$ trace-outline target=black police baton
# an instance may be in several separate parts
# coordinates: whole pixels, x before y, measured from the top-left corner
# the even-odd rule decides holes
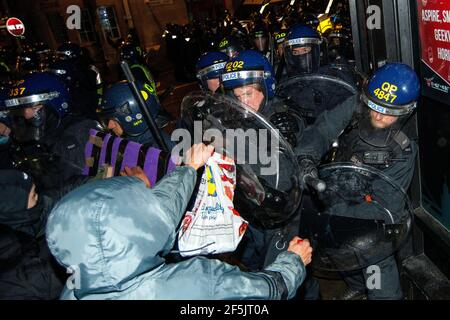
[[[276,71],[275,78],[278,84],[281,78],[286,64],[284,56],[281,56],[280,61],[278,67]]]
[[[138,103],[138,105],[152,133],[154,138],[155,138],[158,145],[161,150],[167,153],[170,152],[165,142],[162,137],[161,133],[158,128],[155,121],[146,107],[146,104],[136,84],[136,81],[131,71],[127,62],[121,60],[120,65],[124,73],[134,97]]]
[[[304,176],[303,179],[306,185],[307,185],[315,190],[320,193],[324,192],[326,189],[326,183],[323,181],[317,178],[316,178],[309,174],[308,174]]]

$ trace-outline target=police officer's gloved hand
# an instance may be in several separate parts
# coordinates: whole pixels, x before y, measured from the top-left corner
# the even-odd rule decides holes
[[[270,122],[278,129],[281,134],[294,149],[297,144],[297,140],[296,135],[300,130],[299,126],[295,118],[291,116],[286,112],[280,112],[273,114],[270,118]]]
[[[322,192],[326,186],[324,182],[319,179],[318,175],[317,162],[314,158],[310,156],[304,155],[297,158],[300,169],[300,173],[299,178],[301,188],[304,189],[311,187],[317,191]]]

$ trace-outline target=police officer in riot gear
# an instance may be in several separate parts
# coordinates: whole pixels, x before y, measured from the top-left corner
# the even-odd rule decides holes
[[[36,48],[31,45],[25,45],[19,55],[17,57],[15,69],[20,75],[24,76],[31,73],[39,71],[39,61],[38,56],[36,52]]]
[[[75,43],[68,42],[62,44],[57,50],[57,59],[49,65],[48,71],[55,74],[65,81],[69,87],[70,92],[73,103],[77,106],[76,111],[89,118],[96,119],[96,115],[95,110],[100,102],[103,91],[103,81],[99,71],[93,64],[87,50],[83,50],[79,45]]]
[[[328,58],[330,63],[333,64],[345,65],[350,63],[354,61],[354,56],[352,40],[351,36],[347,30],[342,28],[338,29],[334,28],[328,36]]]
[[[281,134],[292,147],[296,146],[301,137],[304,126],[302,119],[291,113],[283,103],[274,96],[275,82],[272,68],[268,60],[259,52],[252,50],[244,50],[226,64],[224,72],[221,77],[221,84],[226,92],[246,106],[269,121]],[[273,261],[282,248],[285,240],[298,232],[298,215],[293,214],[292,221],[285,225],[271,225],[271,221],[261,224],[256,221],[255,225],[250,224],[250,228],[240,246],[241,258],[242,262],[250,268],[256,270]],[[281,184],[288,184],[291,178],[280,173]],[[280,163],[280,167],[287,167],[291,165],[287,162]],[[242,212],[243,216],[254,214],[251,212]],[[267,190],[267,194],[271,194],[272,190]],[[289,201],[285,199],[280,201]]]
[[[283,44],[289,30],[281,27],[276,29],[273,33],[274,45],[274,53],[273,66],[276,73],[275,77],[278,82],[282,77],[286,78],[286,73],[284,55],[284,49]]]
[[[297,24],[290,28],[284,43],[284,56],[286,63],[287,72],[290,77],[305,74],[318,73],[320,66],[321,43],[322,41],[320,34],[309,26]]]
[[[246,49],[246,44],[239,38],[235,36],[231,35],[230,36],[224,37],[218,44],[218,51],[225,53],[230,59],[233,58],[242,51]]]
[[[306,130],[296,151],[302,171],[300,179],[301,183],[305,184],[304,176],[317,176],[316,167],[329,150],[331,143],[338,137],[337,149],[333,150],[325,159],[334,162],[350,162],[356,165],[373,167],[379,170],[406,191],[409,187],[413,174],[418,147],[416,143],[405,132],[405,124],[410,118],[417,105],[417,101],[420,94],[420,82],[418,76],[409,66],[399,63],[388,63],[375,72],[365,84],[362,94],[350,98],[337,108],[327,111],[320,115],[315,124]],[[403,297],[394,254],[375,264],[381,269],[381,289],[368,289],[365,285],[367,278],[371,275],[366,272],[366,264],[359,273],[342,273],[348,287],[340,299],[355,299],[367,297],[371,299],[399,299]],[[349,208],[345,215],[360,219],[371,219],[364,210],[353,210]],[[361,262],[370,260],[370,252],[366,252],[360,256]],[[389,202],[395,203],[397,195],[391,194],[386,196],[391,198]],[[384,190],[374,190],[380,192]]]
[[[120,48],[120,60],[128,62],[131,70],[136,80],[140,81],[144,83],[148,83],[156,95],[156,84],[154,78],[144,60],[143,53],[141,48],[131,43],[123,43]]]
[[[81,174],[85,165],[84,152],[85,145],[89,137],[89,130],[98,126],[94,120],[87,120],[71,113],[71,109],[77,108],[71,102],[68,91],[63,82],[54,75],[49,73],[35,73],[25,77],[7,90],[6,94],[2,101],[2,109],[8,111],[11,123],[12,146],[9,151],[12,155],[15,166],[35,177],[40,187],[45,189],[61,187],[66,181]]]
[[[284,101],[289,106],[296,112],[300,114],[309,124],[313,124],[316,118],[325,110],[333,108],[357,92],[357,88],[355,82],[355,76],[352,69],[343,67],[339,65],[330,65],[320,66],[320,57],[321,51],[320,46],[322,39],[318,32],[308,26],[300,24],[295,24],[289,31],[284,43],[284,56],[287,68],[288,78],[281,82],[277,89],[277,93]]]
[[[203,54],[199,59],[196,65],[196,75],[199,85],[203,91],[209,91],[215,93],[220,86],[220,76],[224,69],[225,65],[229,58],[226,54],[221,52],[212,51]]]
[[[125,138],[132,141],[143,144],[148,144],[154,147],[158,148],[156,140],[153,136],[145,120],[141,110],[127,82],[123,81],[110,86],[106,91],[103,98],[102,104],[97,111],[98,115],[103,127],[112,131],[116,136]],[[145,101],[147,107],[160,129],[165,125],[165,119],[160,119],[159,114],[161,107],[149,84],[137,82],[138,86]],[[162,132],[165,141],[169,148],[173,145],[168,135]]]
[[[268,29],[266,25],[265,25],[263,21],[258,21],[253,28],[251,34],[251,38],[252,44],[255,50],[259,51],[261,53],[270,61],[272,60],[270,53],[269,47],[270,45],[270,39]]]

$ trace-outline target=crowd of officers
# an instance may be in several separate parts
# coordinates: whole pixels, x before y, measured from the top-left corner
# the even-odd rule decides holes
[[[185,165],[166,177],[152,190],[141,168],[127,168],[120,178],[97,180],[81,175],[86,163],[84,149],[89,139],[89,129],[108,131],[119,137],[159,148],[157,140],[142,117],[142,111],[126,80],[107,85],[87,53],[76,43],[64,43],[54,53],[46,46],[23,47],[14,69],[2,63],[3,87],[0,103],[0,298],[7,299],[177,299],[225,299],[229,298],[270,299],[294,298],[302,283],[307,286],[307,296],[313,299],[321,298],[316,280],[307,277],[306,267],[315,257],[308,240],[298,238],[300,209],[286,225],[271,228],[255,223],[247,231],[237,257],[241,269],[221,261],[199,257],[184,261],[167,261],[164,255],[175,246],[175,232],[194,190],[197,179],[196,170],[202,167],[211,154],[212,146],[194,145],[184,160]],[[384,172],[405,189],[410,185],[418,146],[402,132],[404,125],[414,112],[420,89],[418,77],[410,67],[400,63],[388,63],[366,79],[355,70],[351,38],[344,19],[337,14],[329,19],[330,27],[325,30],[318,17],[290,9],[283,19],[256,14],[246,27],[227,14],[218,26],[191,25],[181,32],[178,26],[169,25],[164,37],[179,80],[197,79],[201,90],[212,95],[226,95],[268,120],[291,146],[300,167],[299,181],[302,189],[309,189],[307,177],[318,178],[317,168],[324,160],[334,142],[342,142],[334,160],[369,165]],[[162,108],[155,81],[145,59],[144,51],[132,36],[117,45],[121,61],[127,61],[145,100],[146,105],[168,147],[174,146],[165,128],[170,121],[181,123]],[[355,88],[354,94],[319,111],[302,106],[301,101],[319,97],[292,97],[296,92],[278,94],[282,84],[306,75],[326,75]],[[380,263],[383,276],[382,290],[367,290],[363,273],[342,276],[349,287],[339,299],[403,299],[395,258],[390,256]],[[67,282],[67,268],[78,264],[82,276],[81,288]],[[177,34],[185,43],[202,40],[202,45],[184,53],[191,56],[181,59]],[[109,219],[99,219],[100,207],[109,212]],[[148,208],[139,207],[143,197],[152,201]],[[12,69],[21,71],[21,77],[14,79]],[[118,209],[125,201],[130,206],[126,211]],[[150,220],[143,220],[141,212],[147,212]],[[280,249],[279,242],[287,243]]]

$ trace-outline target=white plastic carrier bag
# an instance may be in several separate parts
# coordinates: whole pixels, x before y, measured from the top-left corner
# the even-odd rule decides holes
[[[218,254],[235,251],[243,236],[247,228],[248,224],[234,208],[233,203],[234,194],[236,186],[236,168],[234,161],[219,154],[215,153],[206,163],[196,200],[192,211],[187,212],[182,223],[181,229],[178,234],[178,245],[180,253],[183,257],[198,255]]]

